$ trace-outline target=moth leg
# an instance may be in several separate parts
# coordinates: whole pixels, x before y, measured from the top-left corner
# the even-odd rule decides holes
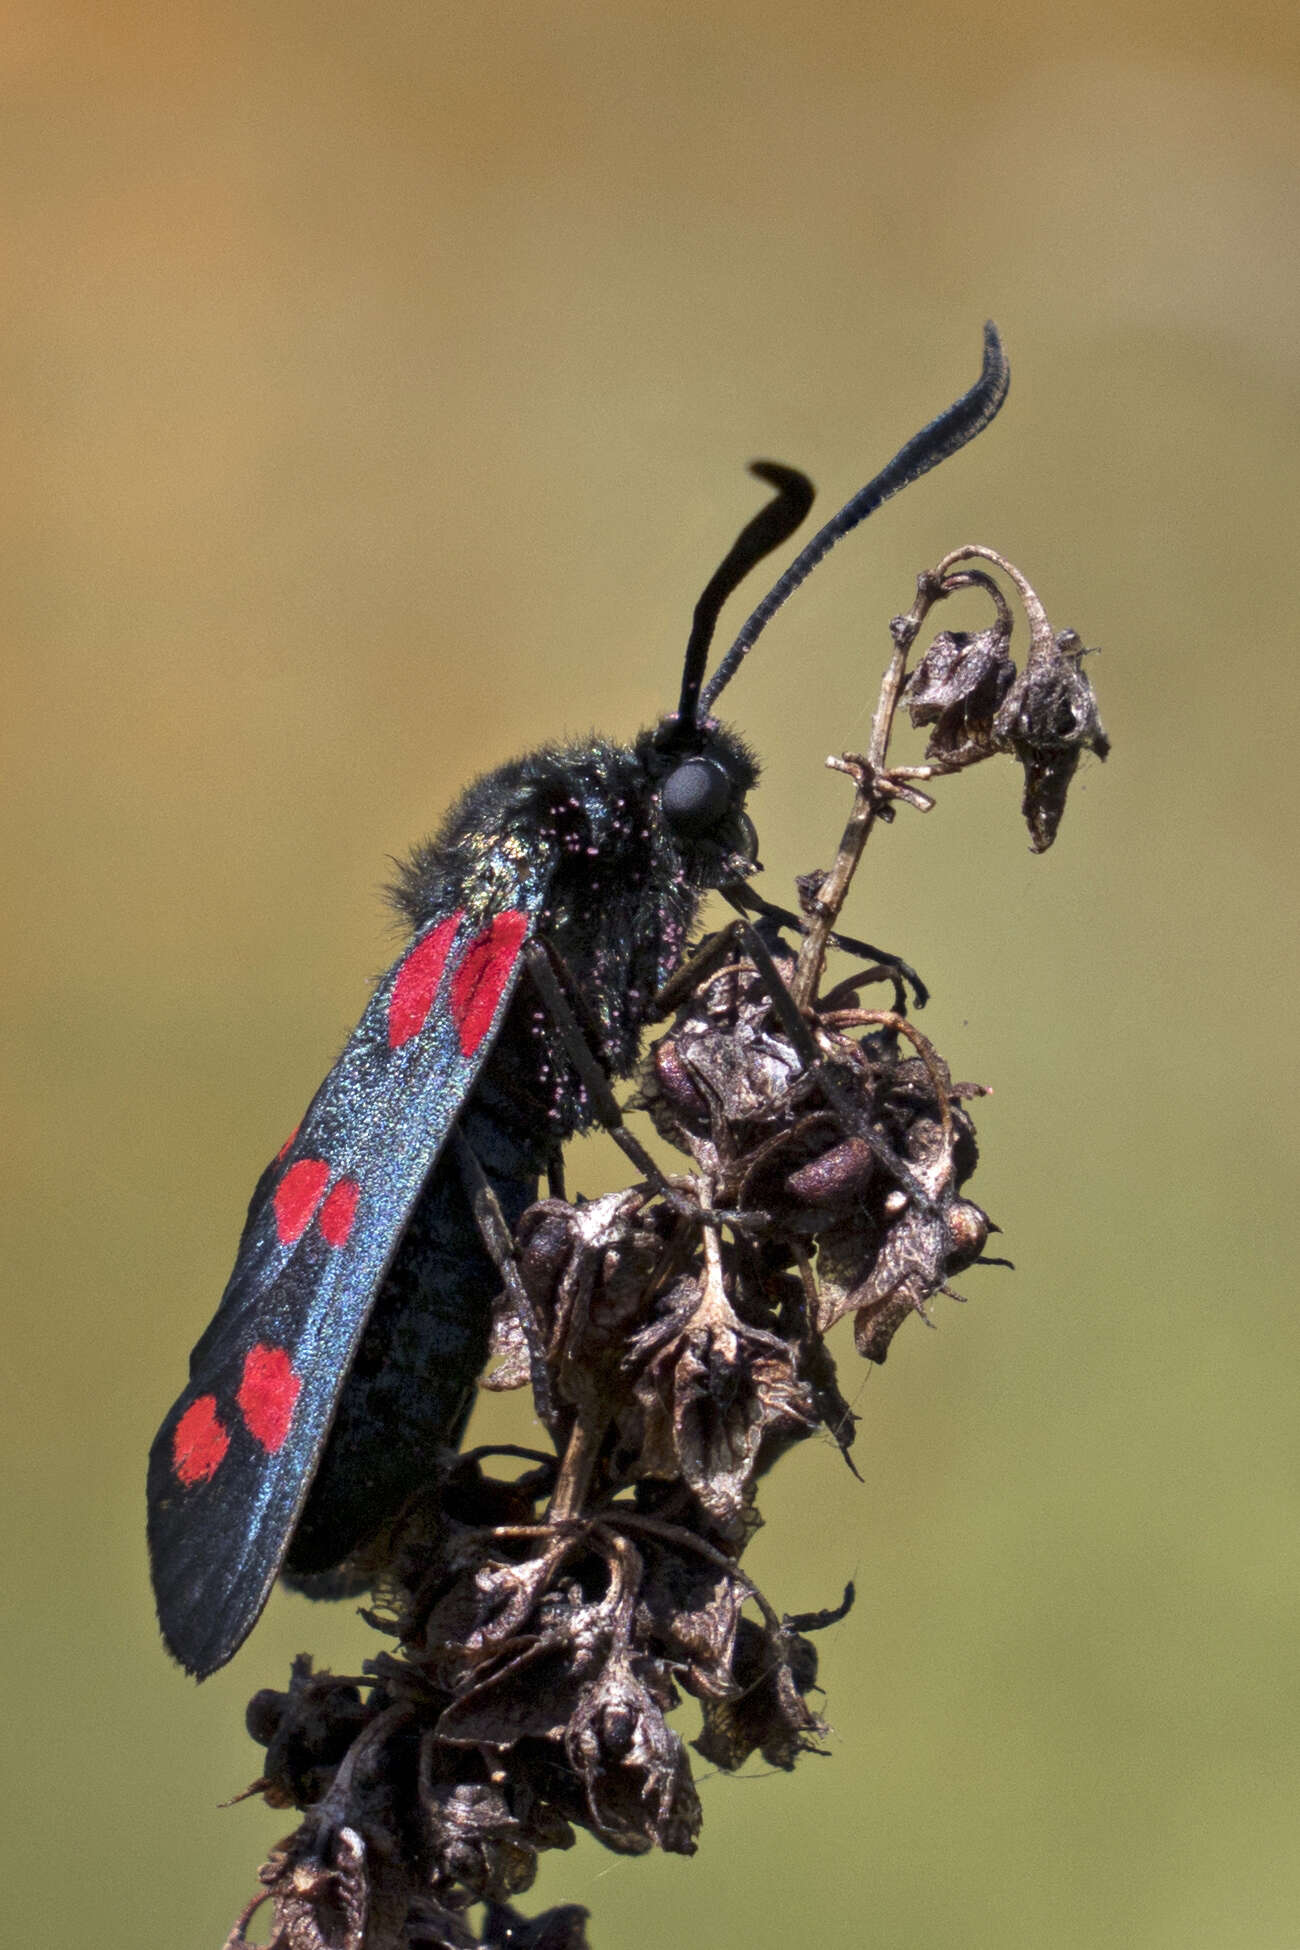
[[[525,945],[523,953],[531,978],[563,1042],[565,1052],[609,1134],[658,1193],[676,1207],[681,1197],[668,1183],[654,1159],[627,1128],[606,1073],[594,1054],[577,1012],[562,989],[551,948],[543,941],[534,939]]]
[[[655,1018],[667,1016],[692,994],[696,987],[710,974],[724,965],[729,956],[737,953],[737,930],[735,922],[706,937],[664,985],[654,999],[653,1010]]]
[[[932,1210],[932,1200],[911,1169],[843,1092],[823,1060],[823,1056],[807,1022],[786,985],[765,943],[754,927],[742,916],[733,926],[770,994],[778,1019],[794,1047],[809,1068],[817,1072],[821,1090],[846,1134],[862,1138],[878,1161],[923,1212]]]
[[[913,968],[900,957],[856,938],[833,931],[829,937],[830,943],[839,949],[894,970],[901,1004],[901,983],[911,983],[917,1008],[924,1007],[929,998],[928,988]],[[723,896],[739,914],[749,913],[801,933],[805,925],[797,915],[768,901],[745,884],[737,882],[720,889]],[[896,1012],[904,1013],[900,1006]]]
[[[528,1351],[534,1399],[539,1418],[550,1432],[554,1433],[559,1421],[551,1392],[542,1328],[518,1268],[513,1237],[496,1196],[475,1152],[456,1123],[451,1125],[450,1142],[483,1245],[496,1268],[517,1315]]]
[[[738,948],[752,959],[771,997],[782,1026],[805,1063],[821,1074],[823,1091],[846,1134],[861,1136],[881,1163],[923,1209],[929,1210],[929,1198],[908,1166],[854,1108],[824,1069],[821,1051],[787,987],[768,948],[727,887],[720,890],[737,912],[739,918],[708,939],[661,990],[655,1004],[657,1013],[667,1014],[714,969],[720,967]],[[798,929],[798,918],[743,889],[746,898],[757,903],[759,917]],[[850,951],[877,957],[878,951],[847,937],[832,937]],[[909,969],[920,1002],[927,996],[924,987]],[[895,957],[882,957],[891,965]],[[716,1219],[724,1215],[715,1213],[707,1216]]]
[[[669,1182],[654,1159],[627,1127],[605,1071],[592,1052],[593,1033],[585,1029],[578,1012],[582,998],[575,1009],[563,991],[557,969],[563,970],[563,964],[544,940],[532,940],[522,950],[530,975],[561,1037],[567,1055],[601,1117],[605,1129],[665,1204],[680,1218],[717,1228],[725,1223],[743,1226],[748,1216],[719,1209],[706,1210],[688,1193]]]

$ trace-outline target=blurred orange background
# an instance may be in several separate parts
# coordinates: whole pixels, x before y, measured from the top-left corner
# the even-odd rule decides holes
[[[984,316],[1002,327],[1015,379],[997,426],[845,544],[772,628],[726,701],[768,765],[756,812],[773,896],[831,851],[847,798],[822,758],[863,741],[892,615],[944,549],[974,539],[1005,550],[1085,640],[1115,756],[1084,767],[1054,853],[1029,858],[1012,767],[987,767],[874,839],[848,924],[908,955],[937,991],[925,1023],[959,1074],[991,1083],[974,1192],[1001,1222],[1018,1273],[966,1275],[971,1304],[906,1331],[870,1384],[844,1344],[864,1485],[817,1443],[776,1472],[751,1566],[779,1608],[816,1609],[856,1578],[859,1606],[820,1642],[833,1754],[784,1776],[706,1780],[704,1842],[695,1861],[551,1856],[528,1904],[585,1902],[598,1950],[676,1941],[975,1950],[1283,1950],[1300,1916],[1300,1457],[1294,1276],[1283,1277],[1295,1072],[1290,576],[1297,542],[1299,15],[1277,3],[1058,6],[668,4],[148,6],[43,4],[0,8],[7,842],[7,1665],[15,1690],[6,1886],[12,1941],[155,1950],[219,1945],[285,1819],[255,1801],[219,1810],[257,1771],[241,1705],[303,1646],[347,1670],[370,1648],[352,1613],[279,1596],[236,1664],[198,1690],[165,1660],[154,1631],[143,1546],[144,1453],[226,1278],[245,1198],[395,951],[377,886],[475,769],[564,732],[630,733],[672,702],[693,599],[756,497],[742,465],[762,452],[810,469],[827,512],[976,374]],[[611,1182],[599,1145],[574,1166],[582,1190]],[[518,1402],[484,1426],[526,1430]]]

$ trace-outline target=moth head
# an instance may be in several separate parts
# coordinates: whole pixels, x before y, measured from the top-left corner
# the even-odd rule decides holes
[[[678,719],[667,718],[654,733],[647,734],[645,756],[660,824],[691,866],[699,884],[713,886],[750,876],[758,867],[757,835],[745,808],[747,796],[758,781],[759,767],[754,755],[737,733],[709,718],[700,722],[688,743],[677,737]]]
[[[815,490],[804,474],[776,462],[754,462],[750,471],[776,488],[776,496],[747,523],[697,601],[684,662],[681,693],[677,711],[664,719],[650,738],[649,758],[661,819],[673,838],[685,852],[716,854],[710,879],[742,877],[756,869],[758,840],[743,805],[758,776],[757,763],[742,742],[701,710],[701,697],[708,654],[720,609],[749,569],[789,537],[810,508]]]

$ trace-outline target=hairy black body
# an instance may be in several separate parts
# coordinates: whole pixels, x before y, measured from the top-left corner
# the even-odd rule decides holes
[[[740,739],[718,726],[707,726],[696,755],[720,766],[730,787],[727,812],[713,829],[698,837],[675,833],[658,805],[659,787],[677,761],[647,732],[629,749],[601,740],[542,750],[481,777],[460,798],[433,839],[419,846],[400,869],[393,900],[416,934],[458,904],[476,921],[509,906],[523,859],[534,872],[550,861],[549,890],[536,930],[562,960],[598,1036],[595,1053],[610,1076],[626,1077],[635,1065],[653,999],[681,960],[704,893],[749,871],[745,800],[759,769]],[[321,1596],[363,1587],[369,1572],[366,1550],[411,1496],[431,1482],[440,1446],[458,1443],[486,1354],[491,1306],[501,1281],[479,1238],[456,1160],[444,1152],[420,1194],[357,1350],[314,1481],[284,1561],[290,1581]],[[458,1120],[512,1228],[534,1196],[554,1147],[593,1121],[594,1112],[564,1053],[563,1043],[525,975],[508,1009],[498,1039]],[[342,1578],[321,1577],[346,1564]]]

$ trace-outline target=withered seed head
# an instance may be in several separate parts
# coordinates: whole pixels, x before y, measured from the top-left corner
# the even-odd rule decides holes
[[[1101,723],[1093,690],[1081,667],[1086,648],[1076,633],[1068,630],[1035,644],[1025,670],[1008,692],[995,718],[994,732],[999,748],[1010,751],[1021,764],[1025,775],[1023,811],[1031,833],[1032,851],[1043,852],[1052,844],[1064,812],[1066,796],[1083,750],[1090,749],[1103,761],[1110,751],[1110,741]]]
[[[1009,652],[1009,633],[999,623],[979,633],[943,632],[936,637],[906,682],[905,697],[913,726],[935,726],[926,748],[926,758],[962,763],[995,750],[993,730],[996,714],[1016,676]]]

